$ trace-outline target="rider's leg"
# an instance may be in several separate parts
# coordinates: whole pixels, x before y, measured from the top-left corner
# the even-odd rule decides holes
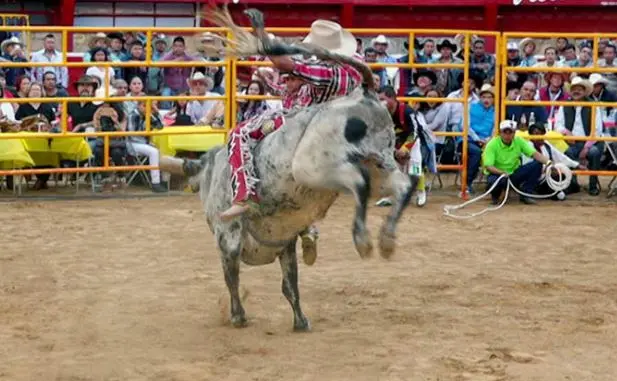
[[[232,132],[227,146],[229,163],[231,167],[231,180],[233,196],[233,201],[232,206],[220,214],[221,220],[226,221],[236,218],[247,212],[251,208],[248,203],[251,199],[256,200],[255,185],[258,180],[254,174],[253,161],[253,157],[250,145],[250,140],[261,140],[263,136],[260,131],[249,123],[242,123],[235,128]]]

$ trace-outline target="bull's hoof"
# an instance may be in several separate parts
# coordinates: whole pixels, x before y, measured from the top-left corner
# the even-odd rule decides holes
[[[311,328],[310,323],[308,319],[304,318],[304,319],[299,321],[295,321],[294,324],[293,331],[298,333],[305,332],[310,332]]]
[[[356,249],[359,254],[361,258],[366,259],[372,257],[373,245],[367,232],[364,234],[354,234],[354,242]]]
[[[236,316],[232,316],[230,320],[233,327],[238,328],[243,328],[247,326],[248,324],[247,319],[242,315],[238,315]]]
[[[387,230],[382,230],[379,243],[380,252],[381,258],[388,259],[394,254],[396,246],[396,239],[394,233]]]

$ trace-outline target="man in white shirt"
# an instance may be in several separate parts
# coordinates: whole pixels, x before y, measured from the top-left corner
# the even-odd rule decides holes
[[[44,48],[32,54],[32,62],[39,63],[43,62],[52,63],[62,63],[62,53],[56,50],[56,45],[55,36],[52,34],[47,34],[44,38]],[[33,68],[33,76],[36,81],[43,83],[44,79],[44,73],[51,71],[56,75],[57,83],[66,89],[68,85],[68,71],[67,67],[61,67],[58,66],[54,67],[39,67]]]
[[[555,126],[555,130],[564,135],[578,137],[586,137],[591,136],[592,124],[591,116],[592,112],[590,107],[571,106],[564,106],[558,110]],[[586,160],[588,163],[587,167],[591,170],[599,170],[601,165],[601,158],[604,148],[604,143],[600,141],[568,141],[569,147],[565,153],[570,159],[582,161]],[[590,81],[579,77],[574,77],[570,88],[572,101],[576,102],[591,101],[589,97],[592,91],[592,86]],[[600,137],[604,135],[604,131],[601,113],[597,108],[595,115],[595,136]],[[597,196],[599,193],[598,176],[590,176],[589,181],[589,187],[588,191],[590,195]],[[569,192],[574,193],[581,190],[574,175]]]

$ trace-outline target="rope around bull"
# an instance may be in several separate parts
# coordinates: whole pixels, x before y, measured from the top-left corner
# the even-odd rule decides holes
[[[492,207],[488,207],[481,211],[465,215],[457,215],[452,212],[461,209],[478,201],[489,195],[506,175],[501,175],[485,193],[463,203],[459,205],[444,205],[444,215],[456,219],[469,219],[477,217],[489,212],[498,210],[506,204],[510,188],[520,195],[525,197],[543,199],[552,197],[564,190],[568,187],[572,179],[572,171],[565,164],[557,163],[546,167],[545,172],[545,179],[550,188],[554,191],[552,194],[546,195],[528,194],[516,188],[508,176],[505,192],[505,196],[499,205]],[[552,178],[552,172],[554,168],[558,174],[558,179]]]

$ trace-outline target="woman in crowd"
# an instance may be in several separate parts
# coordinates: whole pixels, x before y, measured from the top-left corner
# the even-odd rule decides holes
[[[145,96],[144,89],[144,84],[142,80],[139,76],[134,76],[130,79],[129,86],[129,91],[126,97],[136,97]],[[137,106],[138,101],[125,101],[124,104],[127,115],[130,115]]]
[[[447,127],[449,114],[450,110],[448,104],[439,102],[431,102],[429,101],[422,105],[421,111],[423,114],[427,124],[427,130],[432,134],[435,132],[445,132]],[[441,152],[445,140],[445,136],[436,136],[434,139],[436,151],[437,153]],[[443,96],[437,89],[431,89],[426,94],[426,98],[439,98]]]
[[[238,111],[237,122],[241,122],[249,119],[261,114],[265,111],[269,109],[267,102],[264,100],[239,100],[240,105]],[[247,91],[247,95],[253,96],[254,95],[265,95],[265,87],[262,81],[256,80],[252,80],[249,84]]]
[[[177,100],[179,101],[174,101],[171,109],[164,117],[164,122],[165,126],[189,126],[193,125],[190,115],[187,114],[187,110],[188,100]],[[181,96],[188,96],[188,92],[183,92],[178,95]]]
[[[111,84],[114,79],[115,73],[113,67],[96,66],[97,63],[109,62],[109,54],[106,48],[96,47],[90,51],[90,53],[94,66],[90,66],[86,71],[86,75],[92,76],[98,78],[101,84],[105,84],[105,85],[109,90],[111,88]],[[107,82],[106,79],[106,73],[107,71]]]

